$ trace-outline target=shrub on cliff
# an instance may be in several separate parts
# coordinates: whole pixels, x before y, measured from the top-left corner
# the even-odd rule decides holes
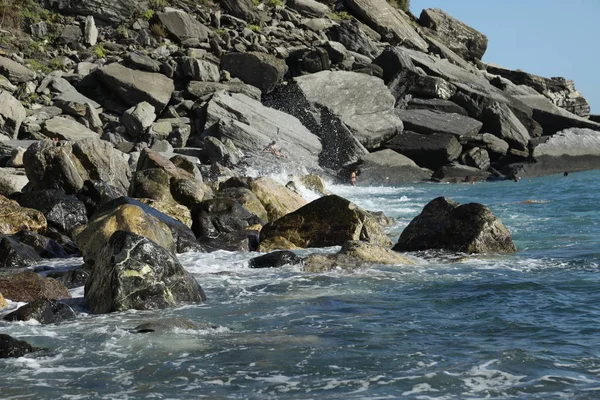
[[[389,3],[393,6],[405,12],[408,12],[410,8],[410,0],[388,0]]]

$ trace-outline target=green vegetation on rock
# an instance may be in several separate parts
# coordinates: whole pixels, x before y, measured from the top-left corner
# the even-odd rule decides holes
[[[250,24],[246,26],[248,29],[254,32],[259,32],[261,31],[261,27],[257,25]]]

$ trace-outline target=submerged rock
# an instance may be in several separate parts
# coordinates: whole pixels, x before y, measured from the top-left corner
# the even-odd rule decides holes
[[[0,334],[0,358],[12,358],[21,357],[27,354],[37,351],[41,350],[41,348],[34,347],[27,343],[28,342],[18,340],[8,335],[4,334]]]
[[[362,241],[349,241],[344,244],[338,254],[343,254],[354,257],[360,260],[371,263],[382,264],[414,264],[415,262],[411,259],[392,250],[386,248]]]
[[[460,204],[452,200],[442,197],[438,197],[427,204],[419,215],[405,228],[393,249],[399,251],[416,251],[434,249],[471,253],[515,253],[516,249],[510,234],[502,222],[494,216],[488,207],[478,203]]]
[[[180,264],[174,254],[145,237],[129,232],[117,231],[110,238],[107,244],[102,248],[98,259],[85,286],[85,300],[92,313],[106,313],[131,309],[142,310],[171,307],[183,302],[201,302],[206,300],[206,296],[198,283]]]
[[[296,265],[302,263],[302,258],[298,256],[294,253],[290,251],[276,251],[258,257],[252,258],[249,262],[249,268],[277,268],[281,267],[285,265]]]
[[[41,299],[29,303],[6,315],[3,319],[7,321],[22,321],[35,320],[43,324],[50,324],[72,319],[76,318],[75,312],[66,304],[51,300]]]
[[[203,324],[197,323],[189,319],[181,318],[166,318],[161,320],[149,321],[141,324],[132,329],[133,332],[138,333],[156,333],[161,334],[173,332],[178,329],[189,330],[198,330],[204,328],[216,329],[217,325],[207,324]]]

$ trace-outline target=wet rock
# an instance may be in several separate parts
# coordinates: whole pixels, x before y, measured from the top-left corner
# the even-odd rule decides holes
[[[489,208],[479,203],[460,204],[444,197],[439,197],[428,203],[423,210],[403,231],[394,249],[398,251],[414,251],[436,249],[469,253],[506,253],[510,254],[516,252],[516,248],[508,231],[501,221],[493,215]]]
[[[277,251],[257,257],[250,259],[249,261],[249,268],[278,268],[287,265],[297,265],[302,263],[302,258],[298,256],[294,253],[290,251]]]
[[[250,182],[250,189],[256,196],[262,204],[267,213],[268,218],[267,221],[274,221],[298,209],[306,204],[306,200],[296,193],[272,179],[268,177],[261,177]]]
[[[261,222],[258,217],[251,213],[234,200],[222,198],[216,198],[200,202],[192,211],[192,218],[193,220],[192,229],[197,238],[210,239],[214,239],[223,234],[239,231]]]
[[[303,266],[303,271],[309,273],[322,273],[334,271],[343,271],[350,272],[358,269],[367,267],[370,264],[352,256],[344,254],[312,254],[304,259]]]
[[[221,69],[228,71],[232,76],[240,79],[244,82],[260,89],[263,94],[270,93],[275,87],[282,80],[287,68],[284,61],[268,54],[256,52],[250,52],[246,53],[230,53],[224,54],[221,58]]]
[[[175,202],[165,201],[160,201],[152,199],[139,198],[138,200],[142,203],[147,205],[176,220],[191,228],[192,223],[191,212],[188,208],[182,205]]]
[[[8,236],[0,236],[0,268],[19,268],[32,266],[37,264],[42,259],[32,247],[22,243]]]
[[[6,308],[8,305],[7,301],[6,301],[1,293],[0,294],[0,309]]]
[[[19,131],[21,125],[26,116],[26,110],[17,99],[16,99],[7,91],[0,89],[0,133],[13,139],[17,138]]]
[[[27,354],[41,350],[40,348],[34,347],[28,343],[24,341],[18,340],[8,335],[4,334],[0,334],[0,358],[15,358],[24,356]]]
[[[12,275],[0,277],[0,291],[6,299],[21,302],[29,302],[41,299],[58,300],[72,298],[66,287],[56,280],[51,278],[44,278],[37,274],[29,271]]]
[[[127,194],[126,190],[121,189],[99,180],[86,180],[84,183],[82,188],[77,192],[77,198],[83,202],[86,208],[88,218],[92,216],[96,211],[99,208],[106,203],[110,201],[126,195]]]
[[[188,319],[182,318],[165,318],[160,320],[150,321],[141,324],[132,329],[136,333],[154,333],[161,334],[174,332],[179,329],[182,330],[198,330],[204,328],[210,328],[214,329],[218,327],[211,324],[200,324]]]
[[[257,196],[250,189],[243,187],[232,187],[219,190],[218,197],[233,199],[265,223],[269,221],[267,211]]]
[[[411,259],[392,250],[386,248],[362,241],[349,241],[344,244],[338,254],[342,254],[350,256],[369,263],[384,264],[396,265],[397,264],[414,264],[415,262]]]
[[[50,272],[48,275],[49,278],[53,278],[60,282],[64,285],[69,289],[77,288],[84,286],[88,278],[90,273],[89,268],[80,267],[80,268],[73,269],[66,271],[62,271]]]
[[[157,17],[164,26],[168,32],[175,36],[181,41],[185,41],[191,39],[198,39],[201,43],[209,38],[210,29],[195,19],[192,15],[188,14],[181,10],[169,9],[166,11],[157,13]]]
[[[140,236],[130,232],[116,231],[102,249],[97,263],[93,269],[85,287],[85,301],[91,312],[96,313],[105,313],[132,309],[143,310],[172,307],[183,302],[201,302],[206,299],[203,290],[193,277],[181,266],[174,254],[145,237]]]
[[[61,232],[68,234],[75,228],[81,225],[85,225],[88,221],[85,205],[73,195],[67,195],[63,192],[56,190],[42,190],[22,194],[18,199],[20,206],[36,209],[44,214],[49,225],[55,227]]]
[[[327,189],[325,183],[321,177],[317,175],[313,174],[307,174],[309,175],[304,175],[299,178],[300,183],[306,188],[310,190],[320,194],[325,195],[331,194]]]
[[[285,238],[280,236],[274,236],[276,237],[271,237],[260,240],[260,243],[257,251],[264,252],[270,252],[278,250],[296,250],[300,248]]]
[[[27,230],[37,232],[44,232],[47,227],[47,222],[45,217],[40,211],[28,208],[22,207],[15,201],[0,195],[0,234],[11,234],[16,233],[22,230]]]
[[[421,134],[409,131],[405,131],[388,142],[385,146],[409,158],[418,164],[419,166],[435,170],[457,159],[460,155],[462,151],[462,147],[456,137],[450,134],[444,133],[439,133]]]
[[[412,182],[418,182],[430,179],[430,174],[426,172],[413,161],[407,157],[394,151],[389,149],[374,152],[362,157],[360,165],[360,175],[357,180],[357,186],[377,186],[381,185],[388,186],[392,186]]]
[[[391,243],[380,225],[366,212],[347,200],[335,195],[323,197],[312,202],[294,212],[264,226],[261,232],[261,242],[270,238],[281,236],[296,245],[303,248],[316,247],[326,247],[340,245],[349,240],[363,240],[368,242],[385,246]]]
[[[446,133],[458,136],[472,136],[478,134],[483,125],[483,123],[472,118],[463,116],[458,114],[449,114],[426,110],[398,110],[397,115],[402,119],[405,129],[411,131],[422,134],[441,133]]]
[[[3,319],[6,321],[24,321],[35,320],[43,325],[61,322],[66,320],[75,319],[77,314],[66,304],[53,300],[40,299],[29,303],[6,315]]]
[[[36,74],[32,71],[24,66],[8,58],[0,56],[0,74],[6,77],[10,82],[14,84],[18,84],[28,82],[36,78]]]
[[[419,20],[420,25],[430,29],[430,31],[454,52],[466,60],[471,61],[480,60],[483,56],[487,48],[488,40],[486,36],[439,9],[424,9],[421,14]]]

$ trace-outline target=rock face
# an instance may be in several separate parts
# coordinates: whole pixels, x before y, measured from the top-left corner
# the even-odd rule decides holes
[[[431,32],[453,51],[466,60],[471,61],[480,60],[483,56],[487,48],[488,40],[486,36],[439,9],[424,9],[421,14],[419,20],[420,25],[430,29]]]
[[[256,7],[251,0],[222,0],[220,4],[227,12],[234,16],[242,19],[249,22],[254,22],[258,21],[259,17]]]
[[[384,0],[345,0],[345,2],[357,17],[370,26],[387,39],[393,44],[399,44],[422,51],[426,51],[428,47],[427,43],[424,41],[411,25],[409,17],[402,11],[392,6]]]
[[[144,310],[171,307],[183,302],[200,302],[206,299],[201,287],[191,275],[185,271],[172,253],[146,238],[129,232],[118,231],[113,234],[108,242],[101,251],[99,261],[94,267],[85,287],[85,300],[87,305],[93,313],[105,313],[130,309]]]
[[[413,161],[405,156],[392,150],[387,149],[372,153],[363,157],[360,166],[360,175],[357,180],[357,186],[392,186],[412,182],[418,182],[430,179],[430,174],[426,172]]]
[[[0,277],[0,291],[6,299],[21,302],[31,302],[40,299],[58,300],[72,298],[67,288],[58,281],[51,278],[44,278],[37,274],[32,272],[23,272],[18,274]]]
[[[174,89],[173,80],[161,74],[130,69],[117,63],[113,63],[105,67],[98,69],[98,73],[101,80],[109,89],[117,93],[123,102],[131,106],[136,105],[141,102],[146,101],[155,107],[158,112],[162,111],[169,102]]]
[[[268,54],[255,52],[250,52],[246,53],[228,53],[223,55],[221,59],[221,68],[230,72],[232,76],[240,79],[244,82],[260,89],[263,94],[270,93],[282,79],[287,69],[287,67],[284,61]]]
[[[434,249],[471,253],[515,253],[516,249],[510,234],[501,221],[492,214],[488,207],[478,203],[460,204],[444,197],[440,197],[433,200],[425,206],[423,210],[405,229],[393,249],[399,251],[416,251]]]
[[[8,335],[4,334],[0,334],[0,358],[14,358],[21,357],[27,354],[37,351],[41,350],[41,349],[34,347],[27,343],[27,342],[15,339]]]
[[[135,13],[142,10],[137,1],[132,2],[127,0],[116,0],[112,1],[100,0],[73,1],[67,0],[49,0],[48,3],[63,12],[71,14],[82,15],[91,15],[95,18],[105,22],[119,23],[132,18]]]
[[[35,232],[44,232],[47,227],[47,221],[43,214],[37,210],[21,207],[16,201],[7,199],[6,197],[0,195],[0,234],[11,234],[16,233],[22,230],[27,230]]]
[[[478,134],[483,125],[483,123],[472,118],[463,116],[458,114],[449,114],[427,110],[399,110],[398,114],[404,123],[404,129],[423,134],[438,133],[446,133],[458,136],[472,136]]]
[[[7,91],[0,89],[0,134],[3,134],[13,139],[17,138],[21,124],[26,116],[26,110],[17,99],[16,99]]]
[[[382,228],[369,214],[351,202],[336,195],[332,195],[323,197],[312,202],[294,212],[264,226],[260,235],[261,241],[280,236],[286,239],[295,245],[303,248],[314,247],[326,247],[340,245],[349,240],[362,240],[379,245],[386,246],[390,244],[390,240],[385,234]]]
[[[52,300],[41,299],[29,303],[6,315],[3,319],[6,321],[22,321],[35,320],[43,324],[48,324],[55,323],[76,318],[74,311],[68,305]]]

